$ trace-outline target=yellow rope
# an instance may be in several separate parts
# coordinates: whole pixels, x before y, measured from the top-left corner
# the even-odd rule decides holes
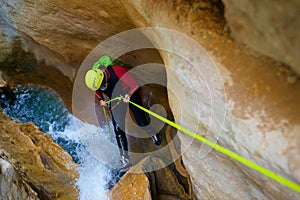
[[[111,134],[111,130],[110,125],[109,123],[107,114],[106,109],[105,107],[101,107],[103,108],[103,111],[106,123],[108,127],[109,134]]]
[[[196,139],[202,142],[220,152],[247,166],[254,170],[255,170],[274,180],[299,193],[300,193],[300,185],[275,173],[249,160],[223,147],[215,143],[210,141],[203,137],[177,124],[141,106],[131,101],[128,102],[137,107],[151,115],[164,122],[175,128]],[[121,100],[124,98],[121,96],[110,100],[110,102],[116,100]]]

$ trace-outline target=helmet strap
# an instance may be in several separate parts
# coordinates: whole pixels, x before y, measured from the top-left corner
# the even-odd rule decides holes
[[[108,84],[107,80],[108,81],[107,75],[105,71],[106,70],[102,70],[105,77],[105,83],[103,83],[105,84],[101,83],[106,86],[101,87],[100,85],[100,90],[104,91],[105,90],[107,89]]]

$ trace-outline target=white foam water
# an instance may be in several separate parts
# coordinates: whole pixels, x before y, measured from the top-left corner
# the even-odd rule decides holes
[[[76,161],[80,163],[80,165],[77,170],[79,174],[79,177],[76,182],[76,186],[79,190],[79,200],[97,200],[101,199],[106,200],[107,185],[110,178],[110,172],[109,168],[104,165],[103,162],[98,159],[92,154],[90,152],[85,143],[91,143],[96,140],[94,138],[108,137],[106,130],[84,122],[69,114],[69,122],[64,131],[62,132],[54,131],[50,128],[49,132],[48,132],[55,141],[63,138],[65,142],[66,141],[73,144],[77,144],[71,149],[69,149],[69,153],[76,157]],[[102,145],[98,145],[98,151],[105,153],[101,148]]]
[[[49,133],[54,140],[58,140],[60,138],[64,138],[64,140],[77,145],[74,149],[70,150],[76,152],[71,152],[77,159],[80,164],[79,168],[77,169],[79,173],[79,177],[76,182],[76,186],[78,187],[79,191],[79,200],[106,200],[109,198],[105,195],[108,189],[108,184],[111,178],[111,170],[105,165],[105,161],[101,160],[103,155],[108,155],[113,159],[118,155],[112,155],[112,152],[105,148],[107,142],[111,142],[114,143],[114,139],[113,136],[108,134],[107,128],[101,128],[84,122],[69,114],[69,122],[64,131],[62,132],[54,131],[50,129]],[[99,157],[94,155],[94,151],[102,155]],[[100,145],[95,145],[96,142]]]
[[[107,188],[106,190],[107,181],[109,177],[110,174],[107,168],[101,163],[87,152],[84,152],[85,156],[82,158],[80,167],[78,169],[79,175],[80,175],[76,183],[79,189],[79,199],[82,200],[97,200],[101,199],[106,200],[109,198],[106,196]]]

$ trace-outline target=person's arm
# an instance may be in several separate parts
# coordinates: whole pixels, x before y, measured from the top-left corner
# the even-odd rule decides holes
[[[95,93],[95,95],[98,99],[100,103],[100,106],[107,106],[107,105],[104,101],[104,99],[103,94],[99,91],[97,90]]]

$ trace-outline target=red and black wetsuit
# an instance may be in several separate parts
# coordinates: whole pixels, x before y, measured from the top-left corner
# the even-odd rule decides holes
[[[104,94],[111,99],[112,99],[121,95],[130,94],[130,101],[131,101],[139,105],[142,105],[141,91],[137,82],[124,67],[116,65],[105,68],[105,73],[107,77],[107,81],[108,85],[106,89],[102,90],[101,89],[97,90],[95,94],[99,100],[104,100],[103,95]],[[118,145],[122,150],[128,151],[128,146],[126,137],[125,132],[125,120],[127,108],[127,104],[121,102],[120,105],[115,108],[112,112],[112,119]],[[145,112],[138,108],[130,104],[129,105],[130,109],[134,115],[137,124],[142,127],[147,125],[148,123],[147,119],[145,115]],[[117,102],[112,102],[110,107],[114,107]],[[106,79],[104,77],[104,82]]]

